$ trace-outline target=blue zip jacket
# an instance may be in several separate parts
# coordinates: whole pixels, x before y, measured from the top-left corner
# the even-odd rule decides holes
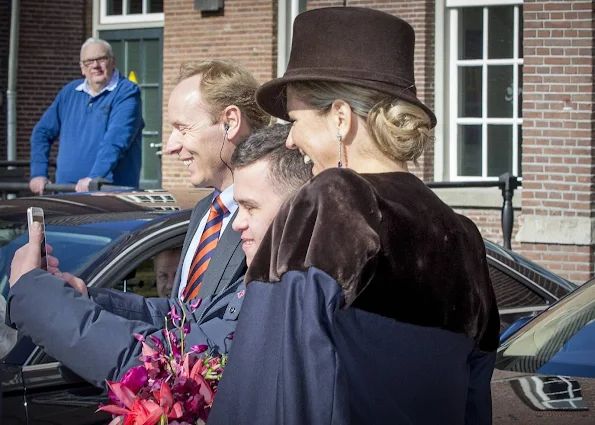
[[[153,335],[163,341],[164,319],[173,305],[180,311],[179,300],[168,298],[145,298],[139,295],[101,288],[89,288],[89,298],[82,295],[61,279],[37,269],[26,274],[11,288],[7,301],[6,324],[27,335],[50,355],[87,381],[99,387],[105,387],[105,380],[118,381],[130,368],[141,364],[138,359],[143,346],[133,335],[138,334],[146,336]],[[244,298],[245,286],[242,277],[225,288],[221,293],[204,298],[199,308],[188,319],[192,330],[186,337],[187,347],[205,344],[222,354],[227,354],[231,347],[232,339]],[[30,314],[34,305],[35,315]]]
[[[48,175],[48,159],[52,143],[59,138],[59,148],[57,161],[56,184],[74,183],[85,177],[102,177],[117,185],[138,187],[142,157],[142,130],[144,126],[140,90],[137,85],[121,76],[117,85],[112,91],[106,90],[94,97],[82,91],[77,91],[76,87],[85,81],[84,79],[75,80],[62,88],[51,105],[34,128],[31,138],[31,178]]]

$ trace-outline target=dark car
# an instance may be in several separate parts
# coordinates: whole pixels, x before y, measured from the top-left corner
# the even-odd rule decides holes
[[[557,424],[595,424],[595,279],[593,279],[530,321],[506,338],[498,352],[496,367],[492,382],[495,424],[538,424],[542,425]]]
[[[190,217],[190,210],[179,211],[179,208],[188,208],[210,192],[206,191],[193,191],[181,195],[164,192],[153,192],[48,196],[0,202],[0,293],[6,298],[10,263],[15,250],[27,241],[26,208],[32,205],[45,209],[47,242],[54,247],[54,255],[61,260],[61,270],[80,276],[89,286],[110,287],[147,296],[157,296],[152,259],[159,253],[182,245]],[[104,424],[110,421],[107,415],[94,413],[99,403],[105,399],[105,394],[99,389],[92,387],[33,344],[29,338],[17,336],[18,342],[2,360],[0,366],[3,402],[0,424],[5,425],[27,424],[31,425],[52,424],[71,425]],[[574,289],[574,285],[523,258],[486,240],[486,248],[491,276],[494,284],[504,327],[522,316],[537,314]]]

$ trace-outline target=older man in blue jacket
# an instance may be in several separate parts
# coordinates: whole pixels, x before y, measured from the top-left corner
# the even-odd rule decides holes
[[[110,44],[98,38],[90,38],[81,46],[80,67],[84,78],[73,81],[62,88],[51,105],[34,128],[31,137],[31,172],[30,189],[35,193],[42,194],[47,183],[49,154],[52,143],[59,138],[59,148],[57,160],[56,183],[75,183],[77,191],[87,191],[92,178],[104,178],[117,185],[138,187],[141,167],[143,121],[140,89],[137,85],[119,74]]]
[[[38,269],[40,254],[40,230],[33,229],[29,243],[17,251],[12,264],[6,321],[40,346],[48,353],[85,379],[98,386],[102,386],[106,379],[117,380],[131,367],[139,364],[137,359],[141,351],[141,344],[135,339],[134,334],[163,338],[164,318],[173,306],[179,306],[179,300],[159,298],[145,298],[132,294],[102,289],[87,288],[80,279],[54,270],[55,276]],[[305,164],[299,151],[286,149],[285,142],[290,127],[277,124],[254,134],[236,149],[232,158],[234,173],[234,196],[239,206],[239,212],[233,223],[233,229],[241,233],[248,266],[282,203],[311,177],[311,164]],[[218,294],[205,298],[190,319],[192,330],[187,337],[187,346],[205,344],[222,353],[228,353],[244,295],[244,283],[242,277]],[[50,268],[58,266],[56,258],[49,257]],[[37,314],[32,316],[26,312],[36,305]],[[60,310],[51,307],[59,304]]]

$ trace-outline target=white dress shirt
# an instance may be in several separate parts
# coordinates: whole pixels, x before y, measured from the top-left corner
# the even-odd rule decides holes
[[[198,246],[207,221],[210,209],[209,209],[201,220],[191,242],[184,258],[181,274],[181,278],[178,295],[178,299],[182,299],[184,290],[187,284],[188,275],[196,250]],[[224,218],[222,223],[222,227],[220,231],[219,238],[221,237],[235,212],[238,206],[233,197],[233,184],[220,193],[221,200],[229,212]]]

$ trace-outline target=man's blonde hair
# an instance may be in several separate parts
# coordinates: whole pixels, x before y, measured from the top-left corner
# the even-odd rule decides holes
[[[202,99],[211,116],[213,123],[219,122],[221,113],[227,106],[234,105],[238,107],[251,130],[255,131],[268,125],[271,117],[259,108],[255,100],[255,93],[259,85],[257,81],[243,65],[235,62],[223,60],[203,60],[205,61],[183,63],[180,67],[177,83],[197,75],[201,76],[200,88]]]

